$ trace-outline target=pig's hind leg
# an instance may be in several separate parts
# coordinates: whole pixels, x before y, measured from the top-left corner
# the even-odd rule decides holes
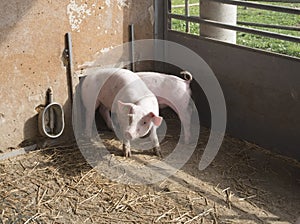
[[[173,105],[170,103],[167,105],[175,112],[176,112],[183,126],[184,139],[184,143],[187,144],[189,144],[191,140],[191,123],[192,111],[189,105],[190,99],[190,97],[186,92],[182,98],[181,106],[177,108]]]
[[[113,130],[112,122],[110,114],[110,110],[101,103],[100,102],[99,108],[98,110],[101,115],[103,118],[107,126],[110,130]]]

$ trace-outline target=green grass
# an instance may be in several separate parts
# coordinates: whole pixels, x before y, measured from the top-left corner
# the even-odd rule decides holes
[[[241,32],[237,32],[237,44],[246,46],[256,48],[267,50],[273,52],[289,55],[291,56],[300,57],[300,44],[292,42],[275,39]],[[300,15],[295,15],[289,14],[264,10],[254,9],[252,8],[238,7],[238,21],[259,23],[276,25],[295,26],[300,27]],[[290,31],[286,30],[265,28],[257,27],[252,28],[263,30],[270,31],[277,33],[295,36],[300,36],[300,31]],[[177,20],[172,20],[171,24],[172,29],[181,32],[185,32],[185,21]],[[194,23],[190,23],[190,28],[189,33],[199,35],[199,24]],[[300,3],[269,3],[261,2],[267,4],[271,4],[284,6],[289,7],[296,7],[300,8]],[[188,9],[190,10],[190,15],[197,16],[199,15],[199,6],[192,6]],[[184,15],[185,13],[184,7],[182,8],[172,8],[172,13],[177,14]],[[184,5],[184,0],[172,0],[172,5]],[[199,0],[190,0],[189,3],[195,3],[199,2]]]
[[[193,16],[198,16],[200,14],[200,10],[199,6],[191,6],[190,8],[189,6],[190,15]],[[171,12],[176,14],[183,15],[185,14],[185,10],[184,7],[182,8],[172,8]],[[183,0],[172,0],[172,5],[184,5],[185,3],[185,1]],[[199,0],[189,0],[190,5],[191,4],[195,3],[199,3]]]
[[[263,49],[274,52],[293,56],[300,57],[300,44],[287,41],[277,40],[279,39],[269,38],[245,33],[237,32],[237,44],[243,45],[251,47]],[[269,11],[250,8],[238,7],[238,21],[251,22],[267,24],[279,25],[292,26],[300,26],[300,16],[291,14],[276,12]],[[300,36],[300,31],[291,31],[278,29],[262,28],[258,28],[256,29],[271,31],[277,33],[290,35],[295,36]],[[277,3],[275,4],[290,7],[300,7],[300,4],[282,3]]]

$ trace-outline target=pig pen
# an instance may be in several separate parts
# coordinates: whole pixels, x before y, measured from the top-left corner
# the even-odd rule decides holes
[[[197,148],[188,162],[174,175],[155,184],[147,185],[130,185],[120,184],[107,178],[89,165],[82,155],[75,141],[55,147],[46,147],[30,153],[9,159],[0,161],[0,223],[216,223],[294,223],[300,215],[300,165],[298,161],[274,154],[256,145],[227,135],[216,158],[208,168],[203,171],[198,171],[198,165],[210,131],[202,127]],[[145,163],[159,159],[151,153],[133,151],[133,156],[128,159],[122,157],[122,146],[113,133],[108,131],[101,131],[100,135],[105,145],[116,159],[132,163]],[[163,155],[169,154],[174,148],[178,141],[180,130],[180,123],[176,115],[169,110],[165,110],[162,114],[168,126],[167,134],[161,145]]]

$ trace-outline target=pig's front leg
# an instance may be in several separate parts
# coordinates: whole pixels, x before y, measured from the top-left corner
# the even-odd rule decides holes
[[[159,142],[157,135],[157,127],[153,126],[150,131],[150,137],[152,142],[154,146],[153,150],[156,156],[157,155],[158,157],[162,157],[161,150]]]
[[[123,139],[123,152],[125,157],[128,158],[126,157],[131,157],[131,156],[130,141],[125,139],[124,141]]]

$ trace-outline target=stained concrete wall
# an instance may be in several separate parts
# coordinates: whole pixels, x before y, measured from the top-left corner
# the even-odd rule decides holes
[[[63,105],[66,113],[66,128],[63,136],[68,137],[71,132],[70,111],[71,105],[69,101],[66,71],[62,58],[62,54],[65,47],[64,40],[64,35],[67,31],[72,33],[74,64],[75,69],[86,62],[91,61],[98,55],[128,41],[128,24],[135,23],[136,39],[152,38],[153,33],[152,0],[94,0],[90,1],[76,0],[61,1],[57,0],[0,0],[0,70],[0,151],[7,151],[7,148],[14,147],[26,139],[34,139],[39,135],[37,131],[37,113],[34,107],[45,103],[45,92],[50,85],[53,89],[55,101]]]

